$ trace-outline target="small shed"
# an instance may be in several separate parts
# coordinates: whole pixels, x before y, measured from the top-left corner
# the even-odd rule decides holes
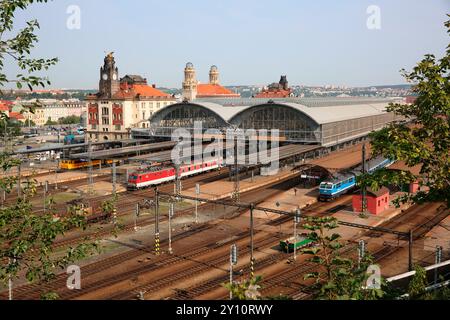
[[[423,165],[418,165],[411,167],[407,166],[405,162],[403,161],[398,161],[388,167],[388,171],[389,170],[408,171],[414,175],[419,177],[422,166]],[[414,181],[407,185],[402,186],[401,189],[404,192],[415,193],[420,190],[419,189],[419,185],[417,181]]]
[[[388,208],[390,200],[389,191],[386,187],[381,187],[379,190],[375,191],[369,188],[367,189],[366,194],[366,199],[367,211],[375,215],[379,214]],[[362,212],[362,199],[361,190],[357,190],[353,195],[352,199],[353,211],[356,212]]]

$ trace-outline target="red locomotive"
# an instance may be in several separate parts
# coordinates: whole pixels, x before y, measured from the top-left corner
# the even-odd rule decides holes
[[[175,180],[175,168],[169,167],[152,167],[145,169],[136,171],[129,175],[127,188],[130,190],[135,190],[144,188],[164,183],[165,182]],[[219,168],[220,164],[219,160],[213,160],[200,163],[180,166],[179,171],[179,177],[181,178],[187,176],[189,176]]]

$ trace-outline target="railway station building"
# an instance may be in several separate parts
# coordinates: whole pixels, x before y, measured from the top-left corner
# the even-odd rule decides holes
[[[174,130],[181,128],[188,130],[194,130],[194,124],[199,120],[202,124],[202,130],[215,129],[223,131],[229,128],[265,130],[275,129],[279,130],[280,141],[287,143],[306,144],[312,144],[330,148],[363,139],[372,131],[381,129],[392,122],[402,120],[398,115],[385,111],[391,99],[363,98],[293,98],[268,100],[251,98],[253,99],[199,99],[173,104],[153,114],[149,120],[150,124],[149,129],[137,129],[132,131],[132,137],[137,138],[162,137],[170,139]]]

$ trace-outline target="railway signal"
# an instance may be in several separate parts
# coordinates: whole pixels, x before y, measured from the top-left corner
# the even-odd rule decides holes
[[[360,266],[361,262],[365,255],[365,242],[364,240],[360,240],[359,242],[358,251],[358,267]]]
[[[296,253],[297,235],[297,228],[296,228],[298,223],[300,223],[300,217],[301,213],[300,208],[297,208],[294,215],[294,260],[296,260]]]
[[[12,288],[13,284],[12,283],[12,278],[10,274],[8,277],[8,296],[9,300],[12,300],[13,299],[12,292]],[[12,259],[8,258],[8,264],[11,264],[11,260]]]
[[[159,192],[157,188],[155,188],[155,254],[158,255],[160,254],[160,248],[159,229]]]
[[[441,263],[442,257],[442,246],[437,245],[436,247],[435,260],[435,264],[437,264]],[[437,284],[438,280],[438,268],[435,268],[434,275],[434,284]]]
[[[171,220],[174,215],[174,204],[172,201],[169,206],[168,221],[168,225],[169,231],[168,229],[169,237],[169,250],[168,248],[169,254],[171,254],[173,253],[172,247],[171,230],[172,232],[171,224]]]
[[[230,248],[230,285],[234,284],[233,283],[233,265],[236,265],[237,263],[237,248],[236,244],[232,244]],[[232,290],[230,290],[230,300],[232,300]]]

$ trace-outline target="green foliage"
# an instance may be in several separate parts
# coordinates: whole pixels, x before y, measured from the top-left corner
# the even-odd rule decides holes
[[[449,155],[450,137],[449,127],[450,123],[450,44],[443,59],[437,60],[434,55],[428,54],[415,66],[411,72],[401,71],[407,81],[413,84],[412,90],[418,95],[415,103],[409,105],[403,104],[390,104],[388,110],[404,117],[412,126],[401,123],[396,123],[371,134],[373,154],[404,161],[408,166],[412,167],[417,165],[421,166],[420,174],[416,176],[410,173],[388,170],[380,170],[372,175],[360,176],[359,184],[369,186],[376,190],[383,185],[395,185],[400,186],[418,180],[419,186],[425,188],[415,194],[408,194],[397,200],[396,205],[410,201],[417,203],[443,201],[450,205],[450,159]],[[444,23],[450,36],[450,20]]]
[[[371,289],[365,288],[369,275],[366,271],[368,267],[372,264],[372,259],[369,254],[366,254],[359,265],[351,259],[341,256],[341,249],[345,246],[341,241],[341,235],[332,231],[338,227],[337,219],[333,217],[307,217],[303,228],[310,230],[308,237],[315,242],[315,246],[302,249],[302,253],[310,256],[309,261],[317,265],[317,271],[305,275],[304,279],[314,279],[316,292],[315,298],[320,299],[333,300],[354,299],[359,300],[378,299],[382,297],[384,293],[382,289]]]
[[[425,300],[431,299],[431,294],[427,293],[426,291],[427,283],[427,279],[426,270],[422,267],[420,265],[416,265],[415,268],[416,273],[415,274],[409,284],[408,289],[408,293],[411,300],[422,299],[427,299]]]
[[[27,184],[23,191],[24,196],[16,201],[12,206],[0,208],[0,283],[6,284],[9,278],[17,278],[23,272],[28,281],[47,281],[53,278],[57,268],[62,269],[96,251],[97,243],[82,243],[74,247],[70,247],[64,254],[55,256],[53,246],[58,236],[62,236],[69,230],[76,228],[85,229],[87,225],[85,216],[75,213],[69,214],[61,218],[56,217],[50,200],[48,204],[50,209],[44,214],[34,214],[30,200],[36,191],[35,180],[27,180]],[[9,167],[4,162],[1,167]]]
[[[56,125],[59,123],[56,121],[54,121],[49,117],[46,122],[45,125]]]
[[[261,299],[261,295],[259,289],[261,288],[259,284],[262,279],[259,275],[252,279],[246,279],[241,281],[237,281],[232,283],[227,283],[223,286],[228,289],[232,294],[233,300],[257,300]]]
[[[6,119],[8,120],[0,121],[0,136],[3,137],[10,137],[17,136],[21,135],[21,131],[22,123],[18,121],[14,120]],[[6,129],[5,131],[5,127],[6,125]]]
[[[36,59],[29,56],[38,39],[35,33],[40,27],[37,20],[27,21],[25,27],[14,34],[14,21],[15,13],[19,10],[24,10],[30,5],[34,3],[44,3],[48,0],[11,0],[0,2],[0,87],[4,87],[5,83],[16,83],[16,87],[20,89],[26,86],[31,90],[36,86],[44,87],[51,82],[47,79],[36,74],[43,70],[47,70],[51,66],[57,63],[57,58],[46,59],[40,58]],[[3,72],[5,60],[8,59],[13,61],[22,72],[12,77]],[[9,38],[4,38],[5,35],[9,35]]]
[[[6,285],[9,278],[14,279],[20,277],[24,274],[28,281],[47,281],[54,278],[56,269],[64,269],[70,264],[83,258],[97,250],[97,243],[81,243],[61,253],[55,254],[54,249],[54,244],[58,237],[63,235],[69,230],[76,228],[85,229],[87,225],[86,216],[75,212],[59,217],[55,214],[52,200],[48,201],[49,207],[46,213],[34,213],[30,200],[36,190],[35,180],[27,180],[27,184],[23,190],[23,195],[14,204],[0,208],[0,284]],[[26,22],[26,27],[14,34],[14,19],[16,11],[26,9],[31,3],[44,3],[48,0],[9,0],[0,2],[0,87],[12,82],[20,89],[25,85],[31,90],[36,86],[44,86],[50,83],[46,78],[36,75],[56,63],[58,59],[36,59],[30,58],[30,53],[38,39],[34,32],[40,27],[36,20]],[[4,172],[21,164],[19,160],[11,158],[8,153],[1,153],[0,158],[0,167]],[[7,58],[14,61],[19,69],[26,74],[18,74],[12,78],[3,73],[4,63]],[[0,180],[0,188],[8,193],[12,191],[18,177],[7,177],[3,176]],[[53,299],[58,298],[53,293],[42,294],[42,299]],[[4,113],[0,113],[1,119],[7,121],[8,117]],[[4,35],[11,36],[7,39],[3,39]]]
[[[71,116],[70,116],[58,119],[58,124],[80,124],[81,122],[81,117],[73,115]]]

